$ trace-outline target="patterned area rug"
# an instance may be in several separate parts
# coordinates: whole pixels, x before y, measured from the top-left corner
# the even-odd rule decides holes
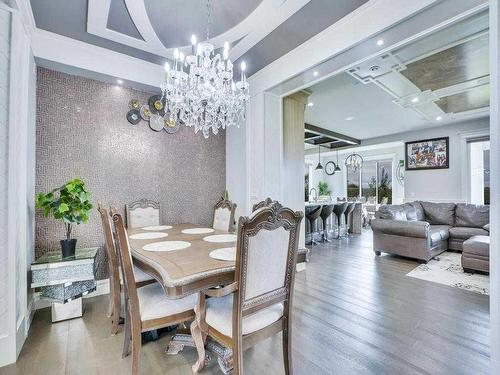
[[[444,252],[430,261],[426,264],[421,264],[406,275],[412,277],[433,282],[471,291],[480,294],[489,295],[489,275],[465,273],[461,265],[461,254],[453,252]]]

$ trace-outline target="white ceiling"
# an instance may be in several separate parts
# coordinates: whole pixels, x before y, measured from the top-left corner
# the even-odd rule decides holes
[[[305,122],[362,140],[370,138],[428,127],[436,126],[419,117],[416,112],[400,107],[392,102],[392,97],[373,83],[364,85],[346,73],[343,73],[319,83],[311,88],[312,93],[308,101],[314,103],[314,107],[306,107]],[[350,117],[355,117],[349,121],[345,119]]]
[[[461,114],[444,114],[434,103],[435,98],[425,99],[433,92],[419,90],[413,83],[402,76],[399,71],[405,68],[405,62],[418,60],[419,58],[465,38],[476,35],[488,28],[488,13],[484,12],[401,48],[361,64],[350,71],[356,73],[352,75],[345,72],[325,80],[308,88],[311,93],[308,101],[315,105],[306,107],[305,122],[323,128],[353,137],[361,140],[404,132],[425,129],[475,118],[488,116],[488,109]],[[382,70],[376,73],[381,75],[375,79],[369,77],[362,82],[354,77],[366,72],[371,65],[379,65]],[[420,103],[407,105],[403,99],[413,98],[414,94],[421,97]],[[390,95],[397,91],[399,95]],[[440,120],[435,120],[439,116]]]

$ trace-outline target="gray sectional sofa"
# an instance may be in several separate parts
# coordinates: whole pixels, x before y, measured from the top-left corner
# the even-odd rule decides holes
[[[426,262],[446,250],[463,251],[463,242],[474,236],[489,236],[489,206],[465,204],[445,203],[436,203],[421,201],[400,205],[390,205],[382,206],[376,214],[376,218],[371,221],[371,225],[373,232],[373,243],[374,251],[378,256],[382,252],[390,253],[415,259]]]

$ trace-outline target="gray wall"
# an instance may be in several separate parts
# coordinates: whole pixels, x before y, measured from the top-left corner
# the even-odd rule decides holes
[[[153,132],[144,120],[134,127],[126,119],[129,101],[134,97],[145,103],[150,94],[45,69],[39,67],[37,83],[36,178],[36,192],[48,191],[75,177],[83,179],[91,193],[94,205],[99,201],[113,205],[122,210],[127,202],[146,197],[159,201],[161,205],[161,221],[165,223],[191,222],[203,225],[211,225],[213,206],[225,189],[225,133],[205,139],[190,128],[182,127],[178,133]],[[60,239],[64,238],[63,224],[51,218],[46,219],[37,211],[36,218],[36,245],[35,252],[37,257],[52,249],[58,250]],[[77,246],[103,246],[104,240],[98,212],[93,209],[89,222],[75,228],[73,236],[79,240]],[[101,279],[107,275],[102,248],[98,265],[98,274]]]
[[[420,200],[451,201],[463,201],[465,192],[462,188],[462,174],[467,172],[467,165],[462,165],[462,156],[467,152],[461,148],[461,138],[469,133],[484,130],[487,134],[489,131],[489,118],[482,118],[462,122],[451,125],[443,126],[424,130],[398,134],[384,137],[370,139],[366,141],[363,141],[363,145],[399,141],[405,142],[440,137],[449,137],[450,158],[449,159],[449,169],[410,171],[405,171],[405,200],[409,201]],[[404,159],[404,147],[402,148],[401,158]]]

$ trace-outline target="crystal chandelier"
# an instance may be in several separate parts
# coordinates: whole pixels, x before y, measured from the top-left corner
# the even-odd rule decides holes
[[[191,54],[186,56],[177,49],[174,50],[172,67],[167,61],[165,65],[165,78],[161,85],[162,95],[165,111],[165,120],[174,127],[177,122],[193,128],[196,134],[199,130],[208,139],[211,130],[213,134],[217,134],[220,128],[224,129],[231,126],[239,126],[240,122],[245,120],[246,103],[249,99],[249,86],[245,74],[246,66],[245,62],[241,62],[241,76],[239,81],[233,82],[233,65],[229,57],[229,43],[224,43],[222,54],[215,53],[214,45],[209,43],[210,17],[210,0],[207,0],[207,37],[205,42],[198,43],[195,34],[191,38]]]
[[[344,165],[345,163],[346,168],[351,170],[352,172],[356,172],[362,168],[363,164],[363,160],[362,156],[356,153],[351,153],[346,159]]]

